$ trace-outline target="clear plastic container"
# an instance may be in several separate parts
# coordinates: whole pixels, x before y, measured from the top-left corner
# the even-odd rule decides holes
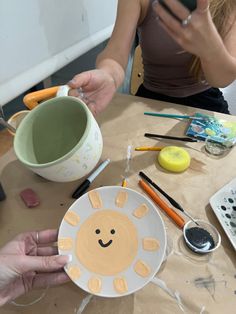
[[[205,141],[205,150],[209,155],[218,156],[224,155],[227,152],[233,147],[233,145],[230,141],[226,141],[221,143],[217,142],[213,139],[211,137],[207,137]]]
[[[185,224],[183,232],[184,238],[185,241],[188,247],[194,252],[203,254],[212,252],[214,251],[220,246],[221,242],[221,237],[219,233],[215,227],[211,224],[202,220],[195,220],[198,224],[198,225],[192,221],[191,220]]]

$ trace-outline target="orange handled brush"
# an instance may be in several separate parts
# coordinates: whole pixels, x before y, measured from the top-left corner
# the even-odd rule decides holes
[[[179,215],[171,208],[167,205],[165,201],[161,199],[157,193],[143,180],[139,180],[139,184],[140,186],[153,200],[161,209],[165,211],[165,212],[175,223],[177,225],[182,229],[184,227],[185,223],[184,219]]]

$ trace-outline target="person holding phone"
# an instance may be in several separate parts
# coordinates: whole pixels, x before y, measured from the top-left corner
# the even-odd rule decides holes
[[[219,88],[225,87],[234,81],[236,77],[236,0],[195,0],[159,0],[118,0],[118,8],[115,26],[111,37],[105,49],[97,56],[96,69],[78,74],[68,83],[71,88],[70,94],[74,96],[81,96],[81,90],[89,108],[95,114],[104,110],[109,103],[117,89],[123,82],[129,54],[137,31],[141,48],[144,68],[144,80],[137,92],[137,96],[156,99],[229,114],[228,105]]]
[[[69,258],[68,256],[59,256],[57,248],[53,243],[57,241],[57,237],[58,231],[53,229],[29,232],[20,234],[3,246],[0,250],[0,306],[5,304],[24,294],[33,289],[45,288],[61,284],[70,281],[63,269]]]

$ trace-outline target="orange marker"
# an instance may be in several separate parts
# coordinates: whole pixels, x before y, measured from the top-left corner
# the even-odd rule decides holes
[[[167,205],[165,201],[161,199],[157,193],[144,181],[143,180],[139,180],[139,184],[140,186],[153,200],[161,209],[165,211],[165,212],[181,229],[184,227],[185,223],[184,219],[179,215],[171,208]]]
[[[135,151],[160,151],[165,147],[159,147],[155,146],[157,147],[137,147],[136,146]]]

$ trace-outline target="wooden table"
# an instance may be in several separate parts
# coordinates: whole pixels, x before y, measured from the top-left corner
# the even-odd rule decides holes
[[[111,299],[93,297],[84,313],[118,314],[143,313],[147,314],[182,313],[181,307],[176,300],[179,294],[185,313],[235,313],[236,297],[236,263],[235,252],[209,205],[209,198],[218,190],[235,177],[236,171],[236,152],[235,148],[222,158],[212,158],[205,154],[202,143],[189,143],[173,142],[177,145],[184,147],[191,155],[191,164],[188,170],[179,174],[169,173],[160,168],[156,161],[157,152],[132,152],[131,170],[128,180],[128,186],[142,193],[138,185],[138,173],[141,169],[146,173],[174,198],[193,216],[213,223],[219,231],[222,237],[222,246],[212,254],[204,255],[198,255],[190,252],[184,245],[182,231],[175,226],[170,219],[161,212],[167,230],[168,240],[168,255],[157,276],[166,286],[169,292],[151,283],[136,293],[126,297]],[[12,137],[5,131],[1,131],[0,136],[0,148],[1,152],[0,165],[0,179],[7,195],[7,200],[0,203],[0,246],[17,234],[23,231],[58,227],[64,214],[73,201],[70,196],[72,192],[78,186],[79,182],[65,183],[55,183],[47,181],[33,174],[17,161],[12,149]],[[144,137],[144,132],[183,136],[188,122],[174,119],[157,118],[143,115],[143,111],[162,111],[166,113],[191,114],[195,112],[194,108],[165,103],[136,97],[117,94],[106,111],[98,119],[104,139],[104,148],[102,158],[111,158],[111,164],[96,178],[90,189],[104,185],[120,185],[124,174],[126,153],[128,144],[133,147],[155,145],[156,141]],[[39,302],[29,307],[17,307],[13,305],[8,305],[0,309],[1,314],[25,313],[44,314],[71,314],[76,313],[83,299],[87,294],[72,283],[68,283],[59,287],[48,289],[43,299]],[[26,187],[31,187],[38,193],[41,199],[41,205],[33,209],[26,208],[19,197],[19,192]],[[44,291],[35,291],[22,298],[17,302],[27,303],[39,297]],[[236,117],[232,116],[224,117],[236,121]],[[168,144],[173,143],[169,141],[160,144]],[[216,116],[225,116],[215,112]]]

